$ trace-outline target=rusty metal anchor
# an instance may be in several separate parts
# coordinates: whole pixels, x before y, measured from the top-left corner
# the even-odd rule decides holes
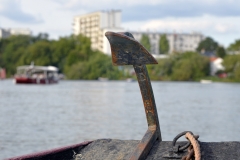
[[[111,32],[106,32],[105,35],[108,39],[110,43],[112,55],[112,59],[113,65],[133,65],[134,69],[136,73],[141,92],[144,106],[148,125],[148,129],[144,136],[132,155],[130,159],[135,160],[145,159],[147,156],[153,145],[156,140],[162,141],[159,123],[157,111],[154,97],[151,84],[145,64],[157,64],[156,60],[139,42],[135,40],[131,33],[127,32],[121,32],[117,33]]]

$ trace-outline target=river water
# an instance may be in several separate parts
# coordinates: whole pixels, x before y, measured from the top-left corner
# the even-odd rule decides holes
[[[140,140],[143,136],[147,129],[147,124],[139,87],[137,82],[113,81],[99,82],[101,81],[60,81],[60,83],[55,85],[17,85],[12,83],[12,80],[0,81],[0,159],[11,157],[78,143],[88,140],[92,140],[101,138],[124,139],[124,140],[131,139]],[[200,135],[199,141],[240,141],[240,84],[228,83],[219,83],[203,84],[195,82],[152,82],[159,118],[163,141],[170,141],[179,133],[183,131],[188,130]]]

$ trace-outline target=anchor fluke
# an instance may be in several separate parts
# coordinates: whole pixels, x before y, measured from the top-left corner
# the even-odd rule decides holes
[[[153,64],[157,64],[157,62],[155,58],[137,41],[134,38],[131,33],[127,32],[117,32],[119,33],[111,32],[106,32],[105,35],[108,39],[110,43],[112,55],[112,59],[113,65],[140,65]]]

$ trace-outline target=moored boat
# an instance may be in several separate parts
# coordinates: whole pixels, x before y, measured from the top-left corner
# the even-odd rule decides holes
[[[134,82],[134,79],[132,78],[127,78],[126,81],[129,82]]]
[[[208,80],[203,79],[199,81],[201,82],[199,83],[206,84],[212,83],[212,80]]]
[[[110,79],[103,77],[99,77],[98,80],[101,81],[108,81]]]
[[[20,84],[50,84],[57,83],[58,81],[58,68],[57,68],[53,66],[34,66],[32,63],[31,65],[21,66],[17,67],[17,72],[14,78],[15,83]]]

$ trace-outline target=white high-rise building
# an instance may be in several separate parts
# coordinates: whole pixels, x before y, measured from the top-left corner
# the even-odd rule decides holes
[[[103,11],[95,12],[83,15],[77,16],[74,17],[73,30],[74,35],[77,35],[82,34],[90,38],[91,40],[91,45],[92,49],[99,50],[107,54],[111,54],[109,42],[107,40],[105,36],[105,31],[122,32],[124,28],[121,28],[121,11],[119,10],[112,10],[110,11]]]

